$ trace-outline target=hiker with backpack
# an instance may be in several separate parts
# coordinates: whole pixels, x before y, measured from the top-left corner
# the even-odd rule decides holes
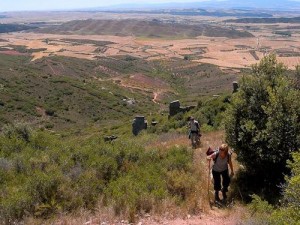
[[[215,201],[218,202],[220,201],[219,193],[221,190],[222,194],[224,203],[225,202],[227,198],[228,186],[229,188],[230,181],[230,177],[234,176],[233,166],[231,158],[231,152],[229,152],[229,148],[227,144],[222,144],[218,149],[214,151],[210,148],[207,152],[207,159],[209,160],[213,159],[214,163],[212,167],[212,172],[214,183],[215,197]],[[229,175],[228,164],[231,172],[229,177]],[[221,186],[221,176],[222,178],[222,189]]]
[[[201,136],[200,131],[200,127],[199,122],[192,117],[189,117],[188,119],[189,135],[189,139],[191,139],[192,147],[195,148],[199,146],[200,144],[200,138]]]

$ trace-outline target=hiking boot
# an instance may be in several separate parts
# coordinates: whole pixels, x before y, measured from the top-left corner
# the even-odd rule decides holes
[[[220,201],[219,195],[219,191],[215,191],[215,201]]]

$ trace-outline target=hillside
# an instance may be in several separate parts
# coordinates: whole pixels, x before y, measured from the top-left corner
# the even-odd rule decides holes
[[[209,64],[197,65],[189,65],[190,61],[182,60],[170,60],[163,64],[159,61],[152,62],[127,56],[111,58],[99,58],[93,61],[66,57],[50,57],[30,62],[30,57],[16,51],[4,51],[2,55],[0,50],[0,100],[0,123],[5,124],[10,121],[25,120],[37,126],[58,130],[72,127],[74,128],[91,124],[97,125],[117,124],[123,121],[129,121],[137,114],[147,115],[167,108],[169,103],[178,97],[186,102],[195,104],[195,97],[217,94],[231,91],[231,84],[237,75],[227,75],[215,66]],[[23,49],[19,46],[15,49]]]
[[[221,144],[224,138],[224,133],[221,131],[205,133],[202,138],[203,145],[199,148],[194,150],[193,157],[189,163],[193,164],[193,173],[198,177],[197,186],[193,195],[188,199],[188,203],[181,206],[182,207],[175,206],[173,202],[168,202],[166,206],[156,206],[161,210],[152,209],[157,212],[139,213],[131,222],[122,215],[119,216],[113,215],[109,209],[103,207],[96,209],[93,213],[86,211],[73,215],[65,215],[55,218],[55,224],[64,221],[68,221],[68,224],[79,225],[87,223],[94,224],[119,224],[130,225],[134,220],[134,224],[159,225],[163,224],[182,225],[194,225],[205,224],[216,225],[220,224],[227,225],[242,223],[243,218],[246,214],[247,210],[237,202],[232,204],[227,208],[220,208],[214,207],[210,208],[207,196],[207,162],[205,156],[206,149],[210,146],[217,146]],[[170,152],[177,146],[186,146],[190,152],[189,141],[185,135],[169,134],[165,134],[158,138],[153,136],[149,143],[145,143],[148,149],[152,146],[163,151]],[[181,191],[182,193],[189,192],[188,188],[194,181],[193,175],[189,174],[189,182],[185,177],[178,173],[178,183],[175,183],[177,191]],[[177,163],[183,165],[185,158],[180,158],[178,153],[166,164],[172,163],[173,167]],[[27,225],[36,221],[33,219],[27,219]],[[126,194],[131,194],[129,189]],[[137,180],[134,184],[140,184]],[[129,201],[125,207],[130,205]],[[126,184],[130,185],[127,179]],[[237,171],[238,166],[234,167]],[[210,188],[212,192],[212,184]],[[236,161],[233,162],[237,165]],[[152,176],[150,179],[154,179]],[[145,207],[143,205],[139,207]]]
[[[99,66],[96,62],[85,60],[77,60],[73,58],[62,58],[58,57],[54,58],[44,59],[34,63],[30,63],[30,58],[23,56],[14,56],[0,55],[0,80],[1,86],[0,97],[1,125],[11,121],[22,120],[29,121],[34,124],[48,128],[60,129],[68,127],[76,127],[93,123],[105,123],[111,121],[122,121],[130,118],[136,113],[142,113],[156,109],[156,105],[152,101],[152,96],[142,91],[136,90],[133,92],[128,88],[123,88],[111,81],[99,81],[103,78],[108,76],[95,69]],[[135,104],[131,105],[126,102],[130,99],[135,99]]]
[[[203,24],[195,25],[191,25],[175,23],[163,23],[157,20],[150,21],[130,20],[131,19],[123,20],[94,20],[91,19],[87,20],[80,20],[72,21],[59,25],[37,30],[37,32],[43,33],[62,34],[73,34],[96,35],[106,35],[129,36],[133,36],[153,38],[170,38],[174,39],[179,38],[191,38],[199,36],[218,37],[238,38],[249,37],[254,37],[251,33],[244,31],[240,31],[233,29],[225,28],[218,26]]]
[[[300,23],[300,17],[286,18],[280,17],[282,18],[245,18],[237,19],[225,20],[225,22],[242,23],[264,23],[268,24],[279,23]]]
[[[289,78],[289,74],[300,75],[298,67],[296,72],[285,71],[285,67],[278,63],[274,54],[263,59],[260,64],[252,67],[251,75],[249,68],[237,62],[242,59],[248,63],[259,61],[266,47],[291,61],[298,62],[296,51],[300,49],[297,37],[258,39],[248,32],[241,32],[243,25],[236,29],[219,25],[163,23],[157,20],[148,21],[126,20],[77,20],[37,30],[42,33],[22,32],[0,36],[0,186],[0,224],[62,224],[131,224],[137,222],[144,224],[222,224],[226,225],[242,223],[244,218],[241,214],[238,202],[249,203],[254,192],[276,204],[284,190],[278,187],[284,182],[283,173],[289,175],[288,162],[300,146],[299,106],[299,89],[295,86],[298,76]],[[221,206],[213,202],[213,191],[205,153],[210,146],[215,148],[225,141],[234,149],[233,157],[236,174],[230,186],[229,198]],[[192,150],[187,134],[187,120],[192,115],[201,123],[202,142],[199,148]],[[148,128],[135,137],[131,131],[133,118],[138,115],[144,115],[148,121]],[[188,112],[182,107],[174,117],[169,117],[169,103],[178,98],[182,106],[192,106]],[[238,92],[232,94],[232,82],[242,77]],[[107,135],[117,135],[117,140],[107,141]],[[293,197],[282,200],[293,203]],[[209,64],[217,61],[224,63],[215,65]],[[162,40],[162,38],[180,39],[176,40]],[[100,38],[91,34],[104,35]],[[183,36],[192,38],[180,40]],[[233,64],[227,64],[229,58]],[[208,37],[195,38],[199,35]]]
[[[107,13],[124,14],[162,14],[180,16],[201,16],[222,17],[272,17],[273,15],[269,13],[262,12],[255,10],[243,10],[231,9],[227,10],[221,9],[220,10],[216,9],[212,9],[208,10],[200,8],[184,9],[176,9],[146,10],[128,10],[124,9],[116,10],[104,10],[100,8],[99,11],[107,12]],[[96,8],[95,11],[98,11]]]
[[[35,29],[36,27],[24,25],[16,24],[4,24],[0,23],[0,33],[19,32],[18,31],[28,30],[31,29]],[[1,19],[1,15],[0,17]]]

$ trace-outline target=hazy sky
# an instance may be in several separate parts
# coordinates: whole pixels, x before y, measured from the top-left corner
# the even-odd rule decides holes
[[[213,2],[220,1],[231,1],[229,0],[0,0],[0,12],[9,11],[44,10],[68,9],[88,8],[91,7],[108,6],[121,4],[134,3],[155,3],[178,2],[196,2],[209,1]],[[287,1],[300,1],[300,0],[284,0]],[[239,0],[246,2],[248,0]],[[263,0],[254,0],[257,1],[265,1]]]
[[[38,10],[61,9],[70,9],[83,8],[103,6],[107,6],[120,4],[131,3],[153,3],[176,2],[187,2],[183,0],[153,0],[149,1],[145,0],[0,0],[0,11],[14,11],[14,10],[18,11],[23,10]]]
[[[63,9],[67,9],[86,8],[91,7],[106,6],[122,4],[129,3],[154,3],[177,2],[190,2],[213,1],[219,1],[217,0],[192,0],[188,1],[184,0],[131,0],[0,0],[0,12],[7,11],[33,10],[42,10]]]

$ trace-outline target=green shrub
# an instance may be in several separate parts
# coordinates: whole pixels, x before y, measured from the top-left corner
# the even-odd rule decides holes
[[[142,210],[148,212],[151,210],[155,203],[167,196],[165,179],[164,181],[161,171],[154,166],[146,166],[136,170],[132,170],[127,174],[110,183],[107,188],[105,192],[107,198],[114,202],[114,206],[116,213],[127,210],[132,211],[137,211]]]
[[[2,191],[0,195],[0,218],[8,224],[14,221],[20,220],[25,216],[31,216],[41,218],[49,218],[58,213],[68,213],[83,207],[92,210],[101,198],[105,197],[107,205],[113,206],[117,213],[133,216],[136,212],[143,211],[150,212],[162,199],[173,198],[185,201],[195,188],[193,175],[192,152],[184,147],[177,147],[169,150],[161,149],[145,149],[142,145],[156,136],[145,135],[130,141],[125,138],[110,143],[106,143],[96,135],[85,139],[76,140],[73,136],[68,140],[55,134],[44,131],[31,131],[30,138],[24,139],[22,135],[0,135],[0,187]]]
[[[186,147],[178,147],[180,148],[175,147],[173,148],[172,148],[168,151],[167,152],[163,161],[164,168],[168,170],[168,171],[177,170],[190,171],[192,168],[192,151],[189,152]]]
[[[28,143],[31,135],[31,130],[28,124],[17,122],[19,123],[9,124],[4,126],[3,129],[3,133],[6,137],[11,138],[15,137],[20,138]]]
[[[226,140],[236,151],[238,156],[238,160],[245,166],[249,175],[256,177],[256,186],[262,190],[262,194],[270,200],[275,200],[274,196],[279,194],[279,184],[283,182],[284,176],[288,171],[286,161],[291,158],[291,153],[300,147],[300,126],[299,122],[300,112],[300,105],[298,100],[300,96],[300,92],[294,88],[290,80],[284,76],[284,65],[278,64],[274,55],[270,55],[262,60],[259,64],[253,66],[253,74],[242,79],[239,91],[231,99],[232,104],[227,112],[225,124],[226,130]],[[266,172],[271,170],[272,173]]]
[[[195,191],[196,187],[196,180],[191,173],[187,173],[183,171],[177,170],[174,170],[167,172],[167,184],[168,190],[172,196],[178,197],[180,201],[181,200],[186,200],[188,196],[190,196]]]
[[[286,177],[286,181],[287,183],[283,191],[283,198],[280,205],[275,208],[267,203],[269,202],[261,200],[261,198],[256,195],[253,195],[253,200],[249,207],[251,215],[251,218],[248,218],[245,222],[245,224],[256,224],[279,225],[298,225],[300,220],[300,199],[299,195],[300,187],[300,153],[298,152],[293,154],[293,161],[288,163],[292,171],[292,177]]]
[[[268,202],[261,199],[260,197],[256,195],[252,195],[252,199],[253,199],[251,203],[248,207],[250,211],[251,217],[245,220],[245,224],[249,224],[266,225],[270,224],[270,217],[273,211],[274,210],[272,206],[268,204]]]
[[[286,183],[287,181],[286,187],[284,190],[284,196],[282,202],[282,206],[280,207],[274,212],[273,213],[271,217],[271,224],[284,224],[295,225],[299,224],[300,218],[300,194],[299,196],[300,190],[300,153],[298,152],[293,154],[293,161],[289,161],[289,167],[291,168],[292,172],[292,176],[290,177],[286,177]]]
[[[6,138],[2,136],[1,138],[0,136],[0,146],[2,155],[3,155],[6,157],[10,155],[15,153],[22,152],[26,147],[26,143],[24,140],[17,137]]]
[[[0,224],[12,224],[16,221],[20,220],[24,216],[26,215],[26,212],[31,212],[32,210],[32,202],[33,200],[31,196],[29,196],[24,190],[14,187],[16,188],[10,187],[8,187],[5,189],[2,188],[2,192],[0,200]],[[8,192],[7,188],[11,188],[14,190],[9,193],[10,194],[8,194],[4,192]]]

